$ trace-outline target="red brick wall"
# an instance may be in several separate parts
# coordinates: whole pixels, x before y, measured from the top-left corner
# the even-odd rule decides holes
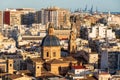
[[[4,24],[6,24],[10,25],[10,11],[5,11],[4,14],[3,21],[4,19]]]

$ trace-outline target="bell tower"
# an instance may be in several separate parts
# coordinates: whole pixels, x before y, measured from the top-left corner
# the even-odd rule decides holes
[[[41,75],[42,69],[41,71],[42,67],[42,63],[40,62],[35,62],[35,77],[37,77],[41,76]]]
[[[72,53],[76,53],[76,47],[77,49],[76,44],[76,36],[74,32],[72,30],[70,34],[69,45],[69,52]]]
[[[77,34],[77,30],[76,26],[74,22],[72,22],[71,26],[71,30],[76,34]]]

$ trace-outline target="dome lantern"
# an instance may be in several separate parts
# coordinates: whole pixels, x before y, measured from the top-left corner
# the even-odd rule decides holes
[[[49,35],[53,35],[54,33],[54,27],[52,26],[55,26],[51,23],[49,23],[48,32]]]

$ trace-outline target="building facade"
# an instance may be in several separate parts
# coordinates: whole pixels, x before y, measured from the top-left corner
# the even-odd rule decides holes
[[[24,24],[29,25],[33,23],[34,23],[34,17],[35,19],[34,15],[35,16],[34,12],[35,14],[35,10],[30,8],[20,8],[18,9],[6,9],[3,13],[3,20],[4,24],[11,25],[12,26],[16,25],[20,25]]]
[[[114,73],[118,70],[120,70],[120,49],[119,51],[120,47],[118,46],[110,46],[112,47],[108,46],[106,49],[106,47],[102,47],[100,53],[101,51],[100,55],[101,53],[101,60],[100,58],[101,62],[101,69],[107,70],[111,73]]]
[[[57,28],[61,26],[66,26],[70,27],[70,21],[69,20],[70,14],[69,10],[56,7],[49,7],[51,8],[41,9],[41,10],[36,12],[37,18],[37,22],[40,23],[45,24],[49,22],[55,23],[54,24],[56,28]]]

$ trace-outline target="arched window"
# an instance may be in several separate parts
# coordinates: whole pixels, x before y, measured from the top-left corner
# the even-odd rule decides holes
[[[56,52],[53,52],[53,57],[56,57]]]
[[[72,51],[74,51],[74,46],[72,46]]]
[[[47,52],[46,57],[49,57],[49,52]]]
[[[12,64],[10,64],[10,67],[12,67]]]
[[[39,69],[39,65],[37,68]]]

